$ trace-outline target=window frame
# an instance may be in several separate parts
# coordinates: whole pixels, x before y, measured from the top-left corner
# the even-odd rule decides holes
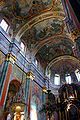
[[[80,82],[80,72],[77,68],[77,70],[75,70],[75,74],[77,78],[78,82]]]
[[[65,79],[67,84],[71,84],[72,83],[71,76],[70,74],[65,74]]]
[[[0,23],[0,27],[6,32],[8,32],[10,27],[7,21],[3,18]],[[5,26],[6,24],[6,28]],[[5,24],[5,25],[4,26],[4,24]]]
[[[60,75],[59,74],[55,74],[54,79],[54,84],[56,85],[60,85]],[[56,81],[57,81],[57,82],[56,83]]]

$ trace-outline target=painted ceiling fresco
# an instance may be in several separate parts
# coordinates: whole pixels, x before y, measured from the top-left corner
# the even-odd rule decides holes
[[[65,39],[59,42],[55,43],[52,44],[52,43],[48,45],[44,45],[38,52],[37,54],[41,56],[40,57],[44,60],[48,62],[52,61],[54,58],[64,55],[73,55],[72,47],[73,45],[69,40],[65,38]],[[46,51],[46,52],[45,53],[45,51]]]
[[[11,12],[17,17],[19,17],[24,18],[22,17],[27,18],[29,16],[30,16],[34,14],[39,14],[39,12],[44,10],[50,8],[52,4],[52,0],[6,0],[4,4],[4,7],[3,7],[5,11],[11,10]]]
[[[57,57],[65,55],[72,55],[73,57],[73,52],[72,48],[74,44],[69,40],[71,40],[67,34],[68,33],[66,25],[64,21],[65,17],[64,11],[62,5],[61,0],[2,0],[2,2],[0,2],[0,14],[4,15],[4,19],[6,17],[8,21],[9,20],[11,27],[12,30],[13,28],[13,33],[15,38],[17,39],[18,38],[24,43],[28,50],[32,50],[33,53],[34,51],[36,56],[36,57],[38,56],[39,58],[47,63],[48,62],[50,62]],[[62,39],[61,37],[62,35]],[[16,36],[18,37],[15,37]]]
[[[51,18],[52,19],[48,19],[40,22],[35,25],[29,30],[28,29],[22,37],[22,39],[25,39],[26,43],[30,43],[29,42],[33,44],[34,44],[42,40],[46,40],[46,38],[48,38],[55,35],[55,36],[58,35],[62,34],[63,33],[64,25],[62,21],[57,19]]]
[[[62,31],[63,26],[62,21],[61,21],[54,19],[48,19],[50,20],[46,20],[40,23],[39,23],[35,26],[34,26],[33,30],[34,28],[35,38],[37,40],[39,40],[44,39],[53,35],[56,34],[56,35],[61,33]]]
[[[68,74],[69,73],[70,74],[74,72],[75,70],[80,69],[80,62],[77,61],[73,59],[74,60],[67,59],[63,60],[65,59],[63,59],[59,60],[59,61],[54,63],[51,67],[51,69],[53,72],[54,73],[62,75],[64,74]]]
[[[62,9],[62,5],[60,1],[61,0],[57,0],[57,2],[54,1],[56,0],[2,0],[0,3],[0,9],[1,9],[0,13],[3,14],[4,14],[4,17],[5,15],[7,19],[9,19],[12,25],[14,32],[15,30],[15,29],[19,27],[19,29],[21,25],[23,25],[28,21],[34,17],[46,12],[51,11],[63,11]]]
[[[1,9],[2,13],[3,12],[8,18],[10,14],[12,17],[13,18],[16,20],[16,19],[19,20],[26,20],[24,19],[28,20],[27,19],[39,14],[45,10],[50,9],[52,6],[53,1],[51,0],[4,0],[6,1],[3,0],[3,7]]]

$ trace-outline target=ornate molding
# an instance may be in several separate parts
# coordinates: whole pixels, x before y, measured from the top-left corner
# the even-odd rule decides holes
[[[61,56],[54,59],[49,63],[46,69],[50,69],[52,65],[53,65],[58,62],[62,60],[71,60],[75,61],[79,64],[80,64],[80,60],[75,57],[67,55],[63,55],[65,56]]]
[[[80,29],[76,29],[72,31],[71,36],[74,40],[78,38],[79,36],[80,38]]]
[[[26,74],[27,78],[30,78],[28,79],[33,80],[35,77],[32,71],[31,71]]]
[[[16,57],[14,56],[10,53],[8,53],[6,57],[6,60],[12,62],[14,64],[16,61]]]
[[[24,25],[23,26],[17,33],[15,36],[16,39],[20,39],[25,32],[33,26],[38,23],[47,19],[54,18],[60,19],[63,20],[64,18],[64,16],[61,16],[59,12],[58,14],[58,11],[53,11],[55,12],[50,11],[48,12],[46,12],[38,16],[33,18],[28,22]]]
[[[72,44],[74,44],[72,40],[65,35],[59,35],[55,36],[52,36],[45,40],[38,42],[38,44],[36,44],[32,51],[33,51],[33,56],[35,56],[40,49],[45,45],[49,44],[56,43],[56,44],[65,38],[66,38],[71,41]],[[57,40],[56,41],[56,39],[57,39]]]

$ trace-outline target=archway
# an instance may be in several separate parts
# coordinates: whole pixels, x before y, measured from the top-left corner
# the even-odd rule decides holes
[[[20,87],[20,82],[18,80],[14,79],[10,82],[9,87],[7,97],[4,110],[5,116],[5,120],[7,120],[7,117],[11,117],[12,118],[13,116],[14,115],[10,116],[11,113],[12,115],[11,111],[12,113],[11,108],[13,101],[13,97],[15,96],[18,91]]]

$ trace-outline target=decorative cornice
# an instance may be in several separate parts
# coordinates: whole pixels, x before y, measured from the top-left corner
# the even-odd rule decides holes
[[[14,64],[16,60],[16,57],[14,56],[10,53],[8,53],[6,57],[6,60],[12,62]]]
[[[31,71],[26,74],[27,78],[30,78],[28,79],[33,80],[35,77],[32,71]]]

